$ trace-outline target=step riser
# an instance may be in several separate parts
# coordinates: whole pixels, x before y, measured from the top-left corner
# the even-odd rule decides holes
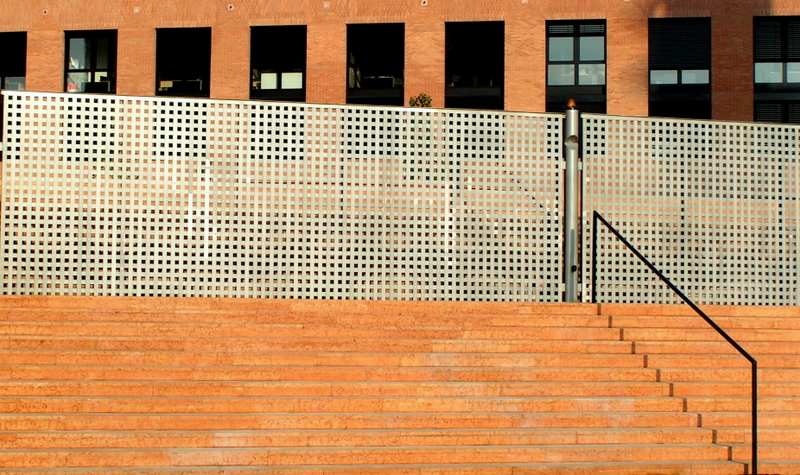
[[[702,431],[694,429],[671,430],[665,429],[623,430],[540,430],[530,429],[512,431],[494,430],[490,431],[474,430],[445,431],[441,430],[364,432],[351,430],[344,434],[333,431],[317,431],[295,432],[291,431],[213,432],[139,432],[133,433],[117,432],[111,437],[106,433],[83,433],[79,432],[49,433],[16,432],[0,434],[0,446],[13,447],[20,449],[73,448],[107,449],[116,448],[193,448],[236,447],[394,447],[433,446],[553,445],[607,445],[670,444],[713,444],[714,433],[710,430]]]
[[[656,381],[656,371],[648,369],[625,369],[541,368],[536,369],[494,368],[489,369],[475,368],[416,368],[378,367],[359,368],[347,367],[289,367],[279,366],[271,367],[186,368],[120,366],[116,367],[100,366],[74,366],[66,367],[54,365],[50,366],[22,366],[0,368],[0,374],[9,380],[138,381],[354,381],[386,381],[409,382],[437,381],[524,382],[536,381],[589,382],[594,381],[609,382],[624,381],[641,382]]]
[[[566,428],[601,429],[617,427],[624,428],[687,428],[699,426],[698,416],[693,414],[670,413],[554,414],[459,414],[439,413],[426,415],[418,414],[259,414],[159,415],[82,414],[78,415],[61,414],[57,415],[0,415],[0,430],[11,431],[77,431],[100,430],[104,431],[123,430],[299,430],[322,429],[330,430],[379,429],[466,429],[481,427],[489,429],[548,428],[562,429]]]
[[[673,396],[680,397],[750,397],[751,393],[751,383],[690,382],[692,383],[671,383]],[[759,397],[793,397],[798,395],[800,390],[800,383],[765,383],[760,381],[758,387],[758,393]]]
[[[344,450],[260,449],[256,450],[244,449],[233,451],[220,450],[132,451],[122,455],[88,451],[78,452],[0,453],[0,466],[23,466],[27,463],[33,466],[58,468],[107,466],[112,467],[146,467],[160,464],[176,467],[210,466],[285,465],[351,465],[355,459],[362,464],[415,464],[420,463],[435,464],[492,463],[500,459],[507,463],[620,462],[631,462],[673,457],[689,461],[727,461],[728,451],[725,447],[697,446],[686,448],[639,446],[636,451],[625,448],[605,448],[585,446],[578,448],[555,447],[511,448],[507,447],[497,448],[469,447],[457,449],[437,448],[365,449],[352,448]]]
[[[635,397],[657,397],[670,395],[670,385],[659,383],[562,383],[544,382],[540,383],[520,382],[486,384],[482,383],[428,382],[400,383],[382,382],[286,382],[282,381],[270,382],[126,382],[4,382],[0,381],[0,396],[16,396],[27,397],[41,395],[56,397],[96,397],[100,396],[117,397],[194,397],[201,394],[207,397],[447,397],[608,397],[616,396]]]
[[[423,398],[406,399],[402,398],[353,398],[315,399],[281,398],[191,399],[187,398],[166,400],[159,398],[137,399],[91,399],[74,397],[65,399],[45,398],[0,398],[0,413],[61,413],[65,414],[84,413],[297,413],[357,413],[374,412],[409,413],[454,412],[472,413],[567,412],[681,412],[685,403],[676,398],[654,398],[638,399],[608,398],[586,399],[552,398],[525,399]]]
[[[625,341],[685,341],[689,342],[696,341],[711,342],[724,340],[712,329],[705,330],[701,329],[675,329],[641,328],[625,328],[622,333]],[[760,329],[755,330],[733,329],[726,332],[735,340],[741,342],[787,342],[800,341],[800,330],[782,330]]]
[[[298,338],[294,339],[244,338],[159,338],[129,337],[85,338],[65,336],[43,338],[39,337],[14,336],[0,339],[0,349],[23,350],[51,350],[170,351],[223,352],[307,352],[311,351],[342,352],[443,353],[547,353],[633,354],[632,342],[615,341],[509,340],[476,340],[472,341],[456,340],[442,340],[360,339],[356,342],[351,338]]]
[[[426,354],[321,352],[313,353],[240,353],[183,352],[101,351],[64,351],[48,350],[42,351],[0,350],[0,365],[85,365],[88,360],[95,365],[241,366],[387,366],[410,367],[567,367],[620,368],[644,368],[644,357],[639,355],[614,355],[512,354],[487,353],[483,354],[465,353],[430,353]]]
[[[646,329],[650,328],[673,329],[694,329],[707,330],[710,326],[703,318],[697,315],[694,316],[672,316],[668,317],[660,316],[610,316],[611,327],[630,329],[641,328]],[[750,329],[795,330],[800,331],[800,317],[779,317],[772,316],[768,317],[713,317],[714,322],[727,331],[738,329]]]
[[[521,339],[526,340],[621,340],[621,330],[605,328],[508,328],[464,329],[449,327],[394,328],[384,325],[359,325],[281,324],[264,325],[242,324],[237,325],[187,324],[183,325],[154,323],[148,324],[81,323],[55,323],[39,322],[12,323],[0,322],[0,335],[33,336],[41,337],[76,334],[101,337],[219,338],[339,338],[409,339],[440,340],[456,339],[469,340]]]
[[[375,325],[409,327],[445,327],[449,329],[465,326],[476,328],[481,327],[522,327],[537,328],[546,327],[609,328],[609,318],[605,316],[569,314],[549,315],[528,315],[506,314],[501,315],[481,314],[416,313],[408,315],[389,314],[380,312],[360,313],[269,311],[237,311],[221,312],[217,311],[199,312],[186,311],[172,312],[99,312],[87,310],[57,310],[17,309],[4,311],[0,308],[0,321],[11,323],[66,322],[90,322],[105,323],[116,322],[129,324],[214,324],[218,325],[259,324],[296,324],[300,323],[331,325]]]
[[[781,428],[765,428],[761,427],[758,432],[758,441],[765,444],[770,443],[774,444],[787,443],[800,445],[800,427],[779,429]],[[752,434],[749,427],[743,428],[723,428],[715,430],[715,440],[721,444],[750,444],[752,440]]]

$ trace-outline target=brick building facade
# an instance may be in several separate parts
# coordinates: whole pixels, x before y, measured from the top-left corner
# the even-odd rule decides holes
[[[759,99],[779,108],[798,99],[800,80],[795,75],[800,58],[794,58],[795,14],[800,19],[800,4],[790,0],[397,0],[379,2],[370,0],[52,0],[0,2],[0,64],[0,78],[24,75],[24,87],[31,91],[57,92],[76,90],[94,93],[99,82],[103,92],[140,96],[183,94],[164,70],[181,62],[183,54],[199,56],[207,71],[190,84],[191,94],[224,99],[275,98],[271,91],[284,87],[303,90],[298,100],[314,103],[360,103],[407,104],[408,98],[422,92],[431,95],[434,106],[492,108],[521,111],[544,111],[559,106],[565,96],[585,97],[584,104],[596,102],[597,110],[617,115],[680,114],[680,107],[704,103],[692,117],[752,121]],[[764,63],[766,72],[784,73],[783,79],[760,79],[754,74],[756,33],[766,16],[790,20],[776,23],[785,52]],[[75,66],[75,77],[97,76],[76,87],[71,78],[71,39],[80,42],[82,55],[94,47],[96,66]],[[97,31],[108,33],[113,50],[105,60],[97,60],[98,43],[91,43]],[[13,72],[10,48],[24,49],[24,72]],[[180,29],[192,29],[203,40],[189,39],[165,53],[182,33]],[[299,31],[306,57],[291,59],[291,48],[296,49]],[[271,68],[269,62],[298,63],[286,70]],[[294,26],[304,30],[259,30],[259,27]],[[255,56],[263,55],[266,67],[256,65]],[[701,20],[699,30],[685,20]],[[391,24],[392,28],[365,28],[374,25]],[[658,110],[658,102],[676,107]],[[690,59],[686,67],[670,64]],[[9,35],[23,32],[21,42]],[[663,53],[654,53],[657,39]],[[460,27],[470,21],[474,29]],[[670,37],[680,44],[672,48]]]

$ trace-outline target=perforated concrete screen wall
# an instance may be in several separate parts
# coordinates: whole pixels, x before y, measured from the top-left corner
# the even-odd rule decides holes
[[[591,279],[591,212],[598,210],[696,303],[708,305],[797,305],[798,159],[800,128],[786,125],[617,117],[584,114],[584,283]],[[628,303],[682,303],[679,299],[607,231],[601,227],[598,233],[598,301]]]
[[[556,115],[254,102],[7,92],[5,98],[6,139],[3,172],[3,292],[9,294],[427,300],[560,301],[561,115]]]

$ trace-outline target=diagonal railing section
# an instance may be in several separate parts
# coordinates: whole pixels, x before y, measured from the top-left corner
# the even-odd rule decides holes
[[[598,222],[602,223],[640,262],[644,264],[685,303],[689,306],[700,316],[722,337],[751,364],[751,416],[752,438],[751,473],[757,474],[758,456],[757,458],[758,436],[758,369],[757,360],[750,354],[692,301],[615,228],[599,213],[595,210],[592,214],[592,241],[591,264],[592,269],[591,296],[592,303],[598,303],[597,296],[597,274],[598,265],[597,252]]]

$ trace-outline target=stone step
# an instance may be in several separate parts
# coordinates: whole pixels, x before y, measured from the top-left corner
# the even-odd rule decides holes
[[[64,310],[68,309],[109,313],[119,312],[156,313],[213,312],[222,315],[228,312],[245,313],[249,311],[266,312],[281,311],[290,312],[300,315],[323,312],[341,314],[365,313],[380,314],[432,314],[487,315],[499,314],[536,315],[598,315],[598,305],[579,303],[551,303],[463,302],[393,301],[372,301],[265,299],[157,297],[124,297],[32,296],[6,296],[0,296],[0,310],[13,312],[21,309]]]
[[[106,413],[56,414],[0,414],[0,431],[100,431],[123,430],[171,430],[175,431],[216,430],[225,431],[240,430],[379,429],[466,429],[480,427],[488,429],[545,428],[574,428],[589,429],[623,427],[628,428],[684,428],[699,427],[699,415],[686,413],[618,413],[595,412],[591,413],[429,413],[360,413],[338,414],[316,413],[292,414],[271,413],[187,414],[110,414]],[[730,427],[730,425],[719,424],[711,427]]]
[[[0,322],[0,335],[31,336],[42,337],[64,335],[81,335],[86,338],[103,337],[210,338],[361,338],[385,339],[460,340],[534,339],[541,340],[620,340],[622,331],[618,329],[606,328],[551,327],[478,327],[470,325],[466,328],[442,326],[419,326],[410,328],[398,326],[297,323],[293,324],[260,324],[246,323],[232,324],[188,323],[184,324],[166,323],[43,322]]]
[[[750,362],[738,353],[727,355],[701,354],[655,354],[646,356],[647,367],[658,368],[751,368]],[[800,368],[800,355],[757,355],[758,368]]]
[[[420,339],[328,338],[315,337],[277,338],[155,337],[98,337],[88,338],[80,336],[8,336],[0,339],[0,349],[75,350],[187,351],[242,352],[293,352],[326,351],[331,352],[438,353],[547,353],[633,354],[633,342],[601,340],[527,340],[523,339],[481,340],[444,339],[440,340]]]
[[[441,368],[377,366],[363,367],[285,366],[217,366],[213,367],[195,366],[100,366],[88,365],[78,366],[42,365],[32,366],[0,366],[0,377],[7,380],[118,381],[339,381],[401,381],[516,382],[543,381],[558,382],[620,382],[624,381],[639,382],[657,381],[657,370],[640,368],[471,368],[450,367]]]
[[[741,412],[729,412],[703,413],[701,419],[702,423],[701,427],[712,428],[716,429],[723,428],[750,427],[752,420],[752,414],[748,411]],[[758,423],[759,427],[800,427],[800,412],[758,412]]]
[[[751,393],[751,382],[745,382],[737,383],[704,381],[702,382],[685,382],[671,383],[672,391],[673,395],[679,397],[750,397]],[[800,392],[800,383],[790,382],[769,382],[759,381],[758,388],[758,393],[759,397],[796,397]]]
[[[194,351],[72,350],[0,350],[0,365],[83,365],[90,361],[93,365],[198,366],[271,366],[280,364],[286,366],[385,366],[408,367],[593,367],[618,368],[644,368],[645,357],[641,355],[609,354],[529,353],[419,353],[319,352],[210,352]]]
[[[654,316],[666,320],[676,317],[683,317],[702,318],[690,307],[683,304],[669,305],[629,304],[605,304],[599,304],[599,313],[611,316]],[[800,317],[800,307],[794,306],[745,306],[729,305],[727,306],[702,306],[701,310],[713,319],[720,317],[742,317],[771,319],[784,317],[795,318]]]
[[[31,397],[39,396],[56,397],[191,397],[199,395],[206,397],[438,397],[605,397],[624,395],[628,397],[652,397],[669,396],[671,390],[669,384],[654,382],[505,382],[486,383],[482,382],[390,382],[384,381],[362,382],[252,381],[67,381],[0,381],[0,396]]]
[[[611,315],[609,317],[611,327],[615,328],[636,329],[634,328],[713,329],[700,315],[688,316],[670,316],[652,315],[648,316],[634,315]],[[773,316],[767,317],[727,316],[716,316],[711,319],[727,332],[739,329],[763,329],[786,330],[800,330],[800,316]]]
[[[766,443],[759,440],[759,444],[757,450],[759,459],[770,460],[792,460],[796,461],[800,460],[800,448],[797,444],[779,443]],[[748,461],[751,459],[752,449],[751,444],[732,444],[732,460]]]
[[[748,368],[659,368],[659,380],[666,382],[749,382],[752,378],[752,370]],[[774,368],[765,368],[758,371],[758,381],[765,383],[795,382],[800,381],[800,369]]]
[[[731,355],[741,355],[726,341],[717,340],[713,341],[634,341],[634,353],[651,355],[656,354],[689,355],[708,354]],[[742,343],[745,350],[758,359],[762,355],[800,355],[800,345],[795,341],[782,342],[770,341],[766,342],[751,341]]]
[[[723,338],[713,329],[657,328],[622,328],[623,339],[627,341],[662,341],[677,342],[690,341],[724,342]],[[726,332],[736,341],[743,346],[747,342],[783,342],[783,343],[800,341],[800,329],[758,329],[732,329]]]
[[[382,312],[338,312],[324,309],[317,311],[296,312],[287,310],[258,310],[200,311],[191,309],[176,311],[125,311],[101,312],[94,309],[54,309],[30,308],[0,309],[0,321],[13,323],[32,322],[93,322],[102,323],[209,324],[223,325],[250,324],[295,324],[299,322],[313,324],[346,325],[374,325],[408,327],[445,327],[456,328],[464,326],[477,327],[543,327],[610,328],[610,317],[594,314],[538,314],[516,313],[507,314],[457,313],[443,313],[424,311],[394,314]]]
[[[101,413],[119,414],[130,413],[354,413],[372,412],[415,413],[447,412],[452,413],[603,412],[682,412],[685,402],[677,398],[665,397],[632,398],[626,397],[584,398],[555,397],[521,398],[492,398],[458,397],[443,398],[359,397],[298,398],[294,397],[257,397],[217,398],[206,397],[160,398],[156,397],[138,398],[121,397],[113,398],[61,397],[0,397],[0,413],[51,413],[56,414]]]
[[[687,411],[692,412],[732,412],[749,411],[752,406],[751,397],[717,397],[693,397],[685,399],[685,406]],[[796,398],[792,397],[760,397],[758,401],[758,411],[786,412],[798,410],[800,407]]]
[[[366,430],[349,430],[344,434],[337,430],[217,431],[88,431],[0,432],[0,446],[22,449],[65,448],[193,448],[236,447],[340,447],[391,446],[466,446],[527,445],[672,444],[714,444],[714,432],[709,429],[690,428],[612,429],[475,429]],[[762,431],[766,443],[770,442],[767,431]],[[740,434],[729,434],[734,440]],[[774,438],[779,437],[782,433],[776,432]]]
[[[758,438],[759,444],[766,443],[781,443],[800,444],[800,427],[759,427],[758,434]],[[752,432],[749,426],[735,428],[720,428],[714,429],[716,443],[729,445],[736,444],[750,444],[752,440]]]
[[[229,466],[225,467],[211,466],[202,467],[196,466],[186,469],[147,467],[147,474],[173,474],[177,472],[183,475],[229,475],[233,473],[271,473],[287,475],[418,475],[422,474],[441,475],[593,475],[599,473],[606,475],[638,475],[647,474],[670,475],[746,475],[746,466],[742,463],[726,461],[675,462],[671,461],[650,462],[539,463],[531,464],[522,463],[456,464],[349,465],[333,466],[298,465],[290,466]],[[75,469],[23,469],[17,470],[11,469],[6,473],[20,473],[42,475],[65,475],[75,473]],[[785,471],[794,468],[798,464],[786,463],[759,464],[768,467],[773,471],[761,473],[780,473],[788,475],[799,475],[798,471]],[[129,475],[131,470],[108,468],[80,469],[80,471],[109,475]],[[773,469],[785,470],[778,472]]]
[[[179,468],[190,468],[196,466],[250,466],[349,465],[355,462],[366,465],[401,464],[471,464],[494,463],[500,460],[504,463],[627,462],[654,462],[670,458],[686,461],[727,461],[728,447],[705,444],[687,445],[637,444],[635,445],[609,446],[586,445],[580,446],[516,446],[404,447],[288,448],[284,447],[189,449],[133,449],[122,452],[114,450],[14,450],[0,452],[0,466],[32,466],[53,468],[112,467],[130,467],[167,466]]]

